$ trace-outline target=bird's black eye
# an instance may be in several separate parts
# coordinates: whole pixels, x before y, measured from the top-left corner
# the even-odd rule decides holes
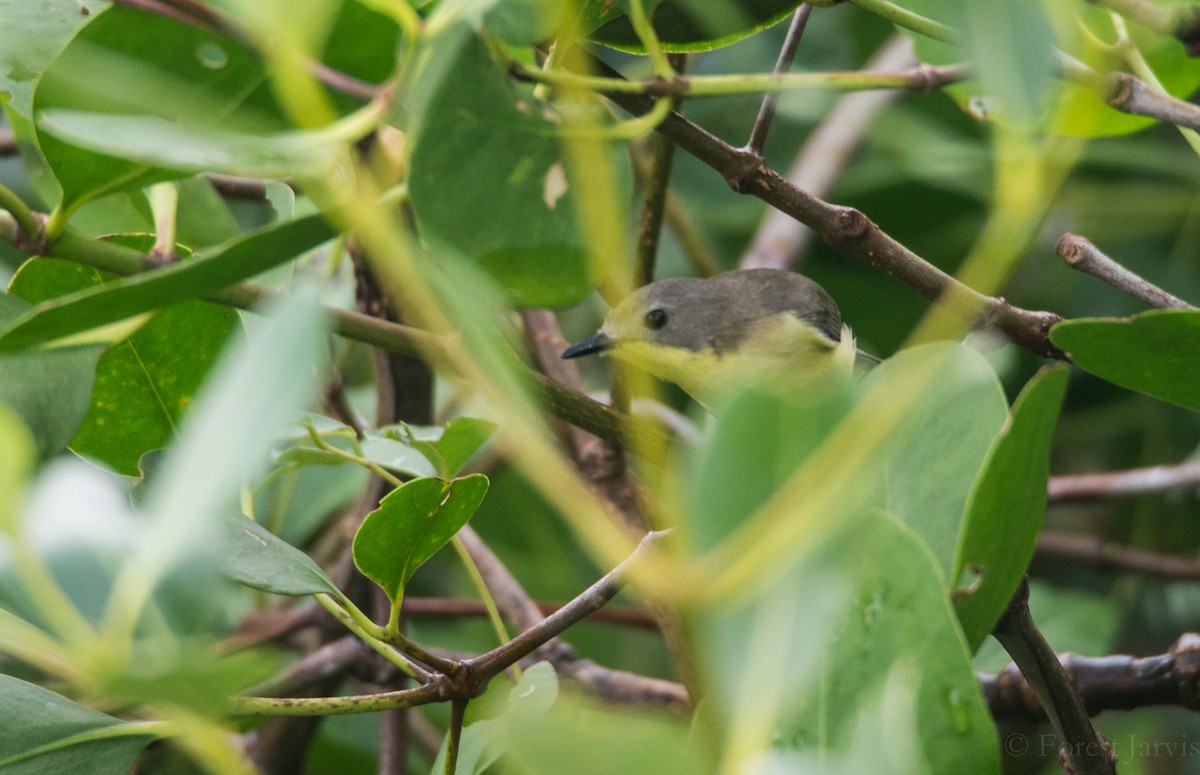
[[[659,308],[653,308],[645,314],[644,321],[645,326],[651,330],[660,330],[665,326],[668,320],[668,316],[666,310]]]

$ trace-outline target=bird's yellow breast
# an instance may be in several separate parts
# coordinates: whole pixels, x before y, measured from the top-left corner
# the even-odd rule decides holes
[[[766,386],[792,392],[811,389],[834,378],[848,376],[853,369],[855,346],[850,330],[843,327],[841,339],[835,344],[811,326],[790,314],[779,314],[759,322],[734,347],[723,350],[710,347],[698,350],[667,346],[642,339],[620,339],[610,354],[661,379],[672,382],[706,404],[721,393],[752,385]]]

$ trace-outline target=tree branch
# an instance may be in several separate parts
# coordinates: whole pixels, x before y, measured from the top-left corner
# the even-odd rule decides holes
[[[1095,715],[1107,710],[1127,710],[1158,705],[1173,705],[1200,712],[1200,634],[1184,633],[1165,654],[1145,657],[1114,655],[1099,657],[1084,657],[1066,653],[1057,659],[1088,714]],[[1015,665],[1011,664],[998,674],[979,674],[979,681],[990,712],[997,722],[1016,721],[1037,722],[1046,721],[1045,711],[1025,678]]]
[[[1193,306],[1137,275],[1106,255],[1087,239],[1071,233],[1065,233],[1056,244],[1056,253],[1072,268],[1091,275],[1119,290],[1155,308],[1194,308]]]
[[[1063,559],[1083,563],[1097,569],[1139,574],[1144,576],[1172,581],[1200,581],[1200,559],[1162,553],[1121,545],[1098,536],[1043,532],[1037,538],[1036,550],[1038,558],[1045,559],[1053,558],[1056,562]]]
[[[1048,487],[1048,498],[1051,503],[1088,499],[1132,496],[1191,486],[1200,486],[1200,462],[1184,462],[1174,464],[1089,474],[1051,476]]]

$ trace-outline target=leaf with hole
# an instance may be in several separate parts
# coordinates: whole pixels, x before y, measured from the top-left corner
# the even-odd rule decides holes
[[[382,499],[378,509],[368,514],[356,534],[353,543],[353,556],[358,569],[382,588],[395,605],[399,603],[405,586],[417,569],[453,538],[475,513],[488,488],[488,479],[479,473],[448,481],[435,478],[416,479],[401,485]]]
[[[1029,382],[1014,403],[1007,426],[996,436],[967,504],[951,574],[952,587],[961,587],[955,601],[960,622],[973,652],[977,650],[1006,607],[1032,557],[1036,537],[1042,526],[1046,503],[1050,445],[1067,386],[1067,367],[1060,366],[1043,369]]]

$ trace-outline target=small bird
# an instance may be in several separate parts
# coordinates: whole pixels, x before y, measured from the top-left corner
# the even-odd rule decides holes
[[[706,405],[731,385],[753,383],[773,385],[790,391],[811,388],[852,374],[857,350],[850,328],[844,325],[836,302],[818,283],[786,270],[759,268],[727,272],[708,279],[685,277],[658,280],[637,290],[612,309],[597,334],[564,350],[564,359],[602,352],[635,366],[655,376],[674,383]]]

